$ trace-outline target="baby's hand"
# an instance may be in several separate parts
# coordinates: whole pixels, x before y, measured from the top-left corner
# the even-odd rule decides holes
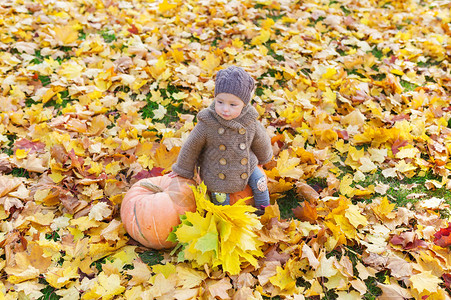
[[[174,178],[178,176],[179,176],[179,175],[172,171],[169,173],[168,172],[168,176],[171,178]]]

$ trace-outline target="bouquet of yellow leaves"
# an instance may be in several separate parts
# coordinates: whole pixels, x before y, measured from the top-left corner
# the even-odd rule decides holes
[[[257,267],[258,262],[257,257],[262,257],[263,253],[261,249],[264,243],[259,240],[256,233],[262,226],[257,216],[253,212],[257,209],[244,203],[246,199],[241,199],[232,205],[218,206],[212,203],[208,198],[206,185],[203,183],[196,187],[193,187],[197,208],[197,212],[189,212],[185,215],[181,216],[181,224],[175,228],[168,239],[179,244],[172,252],[179,251],[178,256],[179,261],[189,260],[195,268],[202,267],[205,265],[214,268],[221,266],[224,272],[228,272],[232,276],[240,273],[242,264],[250,264]]]

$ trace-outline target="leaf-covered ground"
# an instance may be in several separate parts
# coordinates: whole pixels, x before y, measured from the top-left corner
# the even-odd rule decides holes
[[[449,153],[451,149],[450,1],[415,0],[271,1],[105,1],[6,0],[0,3],[0,215],[0,298],[11,299],[191,299],[259,299],[273,297],[296,299],[449,299],[451,277],[450,228],[448,224],[448,208],[451,192]],[[198,266],[191,261],[177,262],[176,254],[146,250],[132,242],[123,229],[119,215],[121,201],[128,188],[139,179],[168,172],[186,136],[194,126],[196,112],[212,103],[215,72],[231,64],[242,66],[258,81],[254,103],[271,137],[275,154],[274,161],[264,166],[268,176],[273,204],[254,228],[257,263],[243,263],[235,276],[218,267]],[[304,202],[305,181],[319,191],[320,198]],[[293,214],[286,207],[299,205]]]

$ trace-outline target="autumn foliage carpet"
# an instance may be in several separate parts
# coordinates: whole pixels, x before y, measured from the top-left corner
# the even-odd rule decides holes
[[[451,267],[451,229],[448,224],[451,189],[449,153],[451,149],[450,1],[413,0],[269,1],[113,1],[1,0],[0,6],[0,299],[300,299],[450,299]],[[254,103],[271,138],[276,157],[265,167],[273,204],[260,219],[245,207],[212,208],[199,189],[196,196],[203,209],[186,216],[174,235],[180,243],[175,251],[150,251],[133,242],[124,230],[118,212],[125,192],[139,179],[167,173],[195,122],[196,112],[212,103],[215,72],[231,64],[242,66],[257,80]],[[319,197],[308,198],[302,193],[307,183],[319,192]],[[289,202],[299,206],[288,217],[279,215]],[[228,261],[225,252],[238,259],[239,264]],[[225,235],[222,227],[234,236]]]

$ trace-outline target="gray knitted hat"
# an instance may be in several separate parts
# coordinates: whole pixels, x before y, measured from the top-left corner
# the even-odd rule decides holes
[[[235,66],[231,66],[226,69],[221,70],[217,73],[216,77],[215,86],[215,96],[221,93],[229,93],[234,95],[241,99],[246,106],[249,102],[255,85],[254,79],[243,69]]]

